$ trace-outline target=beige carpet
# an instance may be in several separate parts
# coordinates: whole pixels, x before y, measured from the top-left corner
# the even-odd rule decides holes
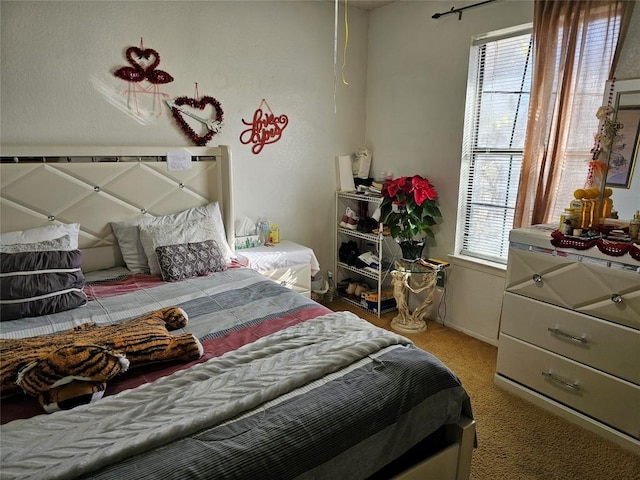
[[[451,368],[460,379],[470,396],[477,427],[478,446],[473,455],[471,478],[475,480],[518,480],[522,479],[585,480],[640,480],[640,458],[623,448],[499,388],[493,382],[498,348],[431,321],[426,332],[407,336],[419,347],[435,355]],[[339,300],[328,306],[335,310],[351,310],[374,324],[387,329],[394,314],[387,314],[380,319],[346,303]],[[637,405],[636,415],[640,410]]]

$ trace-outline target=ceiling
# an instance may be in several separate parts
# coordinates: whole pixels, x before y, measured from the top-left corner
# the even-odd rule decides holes
[[[373,10],[380,7],[393,3],[396,0],[346,0],[347,6],[351,6],[362,10],[369,11]]]

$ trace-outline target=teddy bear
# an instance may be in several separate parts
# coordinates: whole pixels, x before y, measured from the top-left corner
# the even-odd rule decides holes
[[[26,394],[36,397],[46,411],[72,407],[80,403],[87,403],[102,398],[108,380],[132,367],[149,363],[169,360],[187,362],[199,359],[203,354],[203,347],[197,338],[189,333],[173,335],[169,331],[184,327],[188,320],[186,313],[179,307],[171,306],[145,314],[128,321],[110,325],[98,326],[94,323],[85,323],[71,330],[54,335],[44,335],[20,339],[0,339],[0,394],[4,396],[22,389]]]

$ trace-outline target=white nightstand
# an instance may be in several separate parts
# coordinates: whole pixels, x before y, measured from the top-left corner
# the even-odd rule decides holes
[[[319,271],[319,263],[312,249],[289,241],[284,240],[272,246],[263,246],[236,250],[236,255],[239,262],[259,272],[266,277],[310,298],[311,290],[311,277]]]

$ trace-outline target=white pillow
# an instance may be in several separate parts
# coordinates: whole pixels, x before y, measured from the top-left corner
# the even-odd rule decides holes
[[[135,273],[145,273],[149,271],[149,265],[140,238],[138,226],[147,225],[173,224],[208,218],[211,222],[216,231],[216,240],[227,263],[234,257],[233,250],[228,246],[219,206],[216,201],[203,206],[191,208],[175,214],[154,217],[150,216],[110,223],[119,245],[123,258],[128,269]]]
[[[50,240],[45,240],[40,242],[28,243],[23,243],[7,245],[0,245],[0,253],[38,252],[47,251],[71,251],[70,244],[71,243],[69,235],[63,235],[62,237]]]
[[[208,219],[199,219],[201,220],[191,221],[177,224],[139,225],[140,240],[147,258],[151,275],[161,275],[161,269],[156,252],[156,248],[170,245],[182,245],[182,244],[203,242],[208,240],[212,240],[217,244],[217,238],[216,231],[211,223]]]
[[[112,230],[117,240],[124,261],[128,269],[134,273],[148,273],[149,269],[146,256],[142,245],[140,241],[138,226],[143,225],[150,224],[156,217],[149,216],[116,222],[110,222]]]
[[[69,235],[70,239],[70,245],[69,250],[74,250],[78,249],[78,240],[80,228],[80,223],[75,223],[71,224],[57,224],[20,231],[7,232],[0,234],[0,244],[5,245],[26,244],[30,244],[59,238],[65,235]]]

